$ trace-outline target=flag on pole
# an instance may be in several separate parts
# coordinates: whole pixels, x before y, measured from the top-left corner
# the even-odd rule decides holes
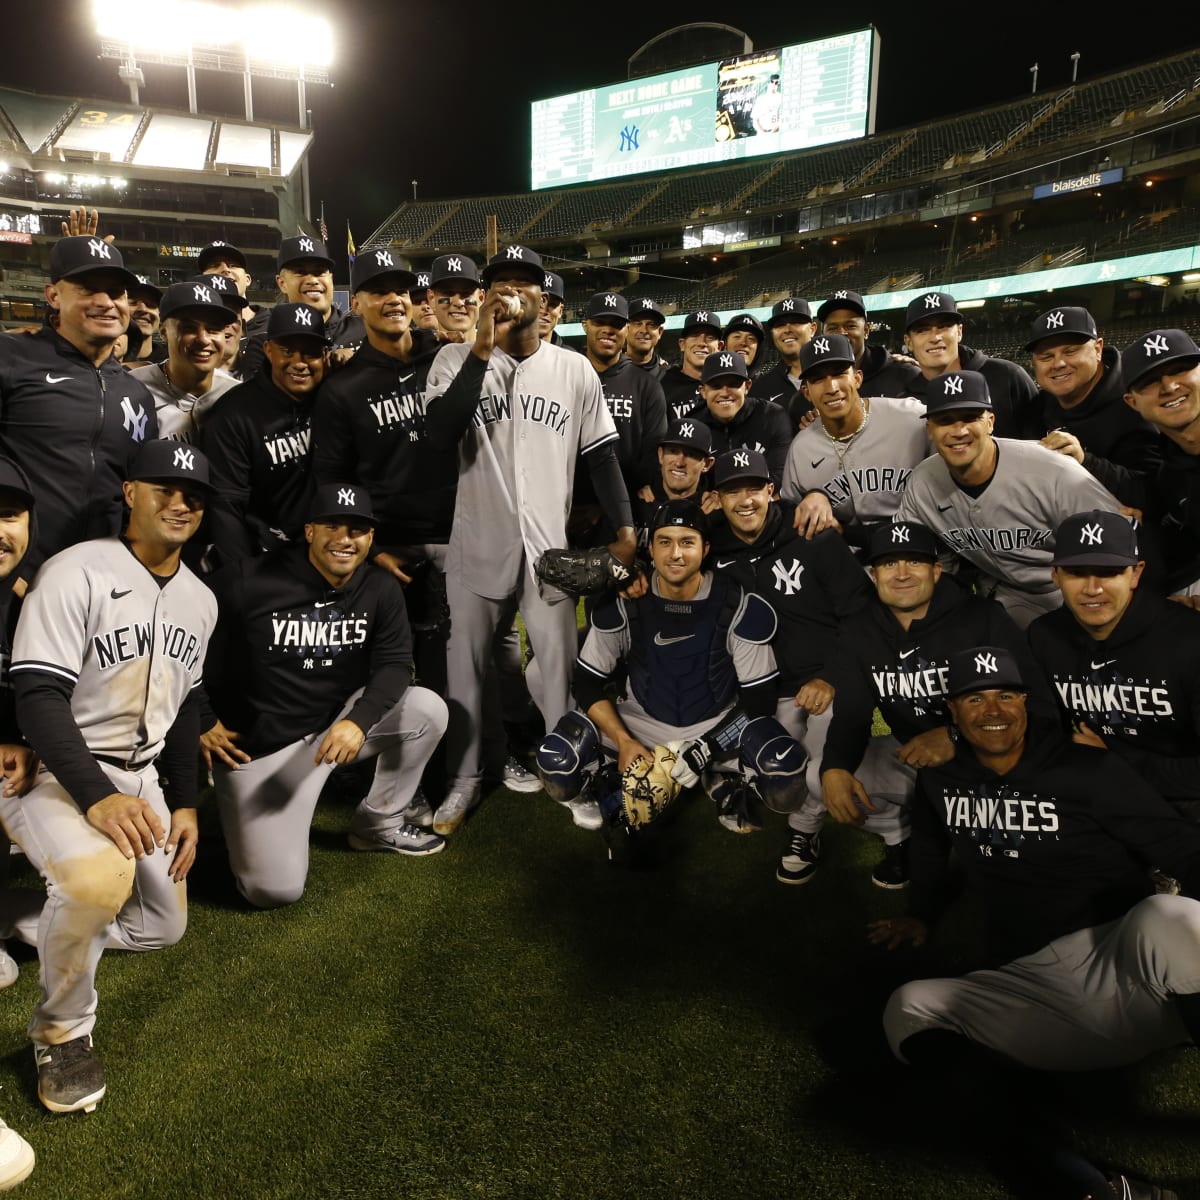
[[[352,267],[355,261],[356,253],[356,249],[349,222],[347,218],[347,250],[348,264]]]
[[[324,205],[322,200],[320,207],[319,223],[318,221],[320,236],[322,241],[328,243],[329,236],[325,218]]]

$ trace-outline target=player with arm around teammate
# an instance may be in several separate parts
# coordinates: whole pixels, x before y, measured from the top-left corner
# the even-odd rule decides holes
[[[948,703],[959,738],[953,759],[920,772],[914,805],[909,916],[870,923],[869,938],[888,947],[923,944],[947,905],[946,876],[953,851],[982,907],[987,956],[993,966],[958,977],[916,980],[894,991],[883,1014],[884,1031],[897,1058],[941,1080],[936,1097],[955,1112],[963,1130],[981,1129],[980,1146],[1021,1161],[1041,1196],[1165,1198],[1173,1194],[1117,1176],[1109,1180],[1066,1147],[1056,1147],[1053,1130],[1038,1128],[1038,1095],[1046,1086],[1027,1071],[1084,1071],[1124,1066],[1162,1049],[1200,1040],[1200,903],[1184,896],[1153,895],[1146,867],[1156,862],[1179,877],[1189,898],[1200,888],[1200,830],[1179,815],[1115,754],[1068,742],[1055,726],[1029,721],[1022,674],[1014,657],[1000,647],[976,646],[950,657]],[[975,1110],[980,1095],[988,1098],[985,1121]],[[1071,1115],[1053,1111],[1054,1126]]]
[[[358,485],[332,483],[317,489],[305,529],[306,544],[239,564],[213,579],[222,612],[214,640],[212,702],[220,720],[205,733],[204,748],[216,754],[214,777],[221,820],[238,890],[257,908],[295,903],[303,893],[307,876],[309,828],[321,789],[331,769],[377,755],[374,783],[351,819],[350,847],[418,856],[440,852],[445,840],[410,821],[410,812],[424,768],[446,728],[447,706],[433,691],[411,685],[411,639],[401,585],[390,573],[367,566],[376,521],[367,492]]]
[[[4,895],[5,915],[22,939],[37,946],[41,964],[41,994],[28,1026],[38,1068],[40,1100],[53,1112],[93,1109],[106,1091],[103,1068],[91,1045],[97,1005],[95,971],[105,947],[147,951],[175,944],[186,930],[186,884],[197,850],[196,757],[200,726],[196,693],[217,606],[211,593],[180,560],[181,549],[199,525],[210,490],[207,462],[198,450],[176,442],[146,442],[132,463],[124,490],[130,514],[125,537],[79,543],[46,562],[26,599],[16,632],[11,673],[22,730],[44,765],[32,790],[22,798],[0,793],[3,824],[47,883],[45,893],[11,891]],[[161,759],[169,786],[165,797],[155,762]]]
[[[613,596],[593,609],[589,633],[576,664],[574,692],[581,711],[567,713],[537,749],[537,764],[548,794],[571,809],[575,823],[586,828],[633,824],[621,815],[620,797],[599,768],[606,754],[622,776],[638,760],[649,766],[662,746],[673,748],[666,761],[676,783],[693,787],[708,768],[751,776],[769,800],[782,805],[803,785],[804,751],[773,719],[777,670],[770,644],[777,624],[770,606],[729,578],[701,570],[707,550],[707,519],[694,500],[672,500],[661,506],[653,522],[649,546],[654,567],[647,592],[635,601]],[[623,664],[628,678],[628,697],[613,702],[607,691]],[[634,829],[660,815],[652,808]]]

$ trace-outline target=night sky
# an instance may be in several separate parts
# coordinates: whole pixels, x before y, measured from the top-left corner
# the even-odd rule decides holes
[[[296,7],[314,7],[334,23],[337,52],[333,88],[309,86],[308,99],[317,138],[310,162],[314,207],[323,198],[332,242],[343,245],[347,217],[359,243],[411,194],[415,177],[421,199],[519,191],[528,187],[529,101],[624,79],[627,58],[650,38],[676,25],[695,20],[737,21],[684,3],[535,5],[452,3],[386,5],[379,0],[341,0],[316,7],[294,0]],[[1173,20],[1121,21],[1119,33],[1094,11],[1084,16],[1070,6],[1042,6],[1036,26],[1023,27],[1002,8],[985,9],[986,28],[954,21],[961,6],[915,7],[894,5],[874,22],[883,37],[876,127],[879,132],[1028,94],[1032,62],[1040,62],[1039,91],[1053,92],[1070,83],[1072,50],[1081,52],[1080,80],[1186,49],[1187,43],[1171,42]],[[114,62],[99,60],[90,0],[60,0],[56,4],[22,5],[20,18],[7,21],[0,49],[0,85],[62,95],[129,99]],[[861,28],[870,18],[805,12],[801,6],[757,5],[743,27],[760,50]],[[296,121],[295,85],[255,81],[255,117],[260,120]],[[242,116],[240,76],[200,75],[200,108]],[[148,67],[141,102],[186,109],[183,72]],[[139,9],[131,5],[128,20],[136,25]],[[1028,13],[1030,6],[1012,5],[1010,13]]]

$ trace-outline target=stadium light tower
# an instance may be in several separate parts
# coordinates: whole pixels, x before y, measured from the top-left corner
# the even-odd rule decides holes
[[[101,57],[120,61],[119,77],[130,87],[131,103],[138,104],[138,86],[144,86],[143,64],[175,66],[186,71],[190,112],[197,113],[196,69],[243,75],[246,119],[253,122],[253,76],[296,81],[300,128],[307,128],[306,83],[329,84],[334,51],[332,29],[327,21],[298,10],[271,4],[253,4],[237,8],[196,0],[158,0],[131,22],[128,5],[120,0],[93,0],[96,29],[101,41]]]

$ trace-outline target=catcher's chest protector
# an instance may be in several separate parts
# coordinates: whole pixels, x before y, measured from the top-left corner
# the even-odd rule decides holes
[[[650,593],[635,601],[624,601],[630,632],[630,648],[627,660],[630,687],[637,700],[652,717],[673,727],[685,727],[716,718],[735,698],[738,685],[735,668],[727,646],[728,633],[741,603],[741,588],[719,574],[713,576],[708,598],[684,602],[666,600]]]

